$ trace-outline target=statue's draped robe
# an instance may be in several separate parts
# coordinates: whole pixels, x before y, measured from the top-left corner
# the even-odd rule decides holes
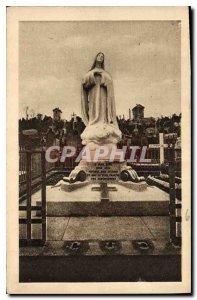
[[[118,127],[116,116],[116,112],[115,105],[113,84],[112,79],[109,73],[102,69],[95,68],[86,74],[82,81],[82,94],[81,98],[82,102],[81,104],[82,110],[82,118],[86,126],[84,131],[81,136],[83,145],[85,145],[91,142],[98,144],[105,144],[110,143],[117,144],[121,139],[121,133]]]

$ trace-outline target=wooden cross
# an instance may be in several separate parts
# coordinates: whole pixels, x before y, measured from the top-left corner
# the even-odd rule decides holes
[[[100,191],[101,193],[101,201],[103,201],[108,202],[109,200],[109,191],[117,191],[117,188],[115,187],[108,187],[106,182],[102,182],[104,183],[100,183],[100,187],[92,187],[92,191]]]
[[[159,148],[160,150],[160,164],[163,164],[164,162],[164,148],[166,148],[169,146],[166,144],[164,144],[164,135],[163,133],[159,133],[159,144],[149,144],[149,148],[153,148],[154,149]]]

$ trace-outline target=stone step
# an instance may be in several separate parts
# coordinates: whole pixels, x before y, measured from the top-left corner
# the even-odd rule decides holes
[[[51,201],[47,203],[47,216],[165,216],[169,215],[169,201],[153,201],[121,201],[121,198],[120,201],[112,202],[95,202],[87,201],[79,202],[67,201],[63,201],[55,202]],[[37,201],[37,205],[41,205],[41,201]]]

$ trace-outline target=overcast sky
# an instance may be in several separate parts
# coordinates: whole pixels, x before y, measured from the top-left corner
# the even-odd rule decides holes
[[[180,35],[181,27],[179,22],[169,21],[131,21],[116,22],[107,21],[103,22],[20,22],[19,39],[19,81],[20,117],[25,115],[25,107],[28,106],[30,112],[52,115],[52,109],[58,107],[63,111],[62,118],[70,119],[72,111],[80,116],[80,98],[81,80],[83,76],[90,68],[97,52],[105,52],[105,68],[112,76],[114,83],[115,96],[117,115],[124,114],[128,118],[128,109],[139,103],[145,106],[145,116],[158,117],[162,115],[170,115],[174,113],[180,113],[180,102],[181,98],[180,85]]]

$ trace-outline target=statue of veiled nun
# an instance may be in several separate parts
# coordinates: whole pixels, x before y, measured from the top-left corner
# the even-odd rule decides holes
[[[81,136],[83,145],[86,145],[90,143],[93,143],[101,145],[108,144],[117,144],[121,139],[121,133],[118,127],[116,116],[115,102],[114,95],[113,83],[111,75],[105,71],[104,66],[104,54],[100,52],[96,56],[95,60],[91,69],[85,76],[82,81],[82,97],[81,95],[82,118],[86,126],[86,127]]]

